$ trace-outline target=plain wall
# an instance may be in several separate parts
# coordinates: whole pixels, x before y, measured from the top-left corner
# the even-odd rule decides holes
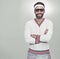
[[[0,0],[0,59],[26,59],[27,55],[28,45],[25,41],[24,38],[24,26],[26,21],[34,18],[32,17],[34,16],[32,10],[34,9],[28,9],[30,8],[29,5],[30,7],[29,3],[33,4],[32,3],[35,1],[31,0]],[[60,57],[60,45],[59,47],[60,39],[60,35],[59,37],[60,31],[60,25],[59,27],[60,23],[60,10],[59,6],[60,4],[60,0],[49,0],[53,5],[53,9],[54,9],[53,13],[51,15],[47,15],[46,18],[48,18],[52,20],[54,24],[54,32],[52,38],[50,42],[50,50],[52,58],[53,59],[59,59]]]

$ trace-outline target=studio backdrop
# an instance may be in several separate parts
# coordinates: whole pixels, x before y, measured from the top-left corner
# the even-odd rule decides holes
[[[24,30],[25,22],[34,18],[35,16],[34,15],[33,6],[36,1],[37,0],[0,0],[0,59],[26,59],[27,57],[28,44],[25,42],[24,35]],[[60,57],[60,43],[59,45],[60,41],[60,7],[59,9],[60,4],[60,0],[39,0],[37,1],[41,1],[45,3],[46,7],[46,9],[44,17],[49,19],[53,22],[54,26],[54,30],[52,38],[50,42],[49,41],[50,46],[50,50],[52,59],[59,59]]]

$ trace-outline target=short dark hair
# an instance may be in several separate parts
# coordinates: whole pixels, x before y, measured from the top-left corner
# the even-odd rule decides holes
[[[38,2],[34,4],[34,7],[39,4],[43,5],[45,7],[44,3],[42,2]]]

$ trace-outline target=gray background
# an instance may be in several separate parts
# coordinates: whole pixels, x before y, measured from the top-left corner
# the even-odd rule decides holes
[[[29,8],[33,5],[29,5],[29,2],[31,4],[35,1],[33,0],[0,0],[0,59],[26,59],[27,55],[28,45],[25,41],[24,38],[24,25],[26,21],[33,18],[33,15],[32,12],[33,14],[32,10],[34,10]],[[60,9],[59,4],[60,6],[60,0],[48,0],[48,3],[50,1],[52,3],[54,11],[53,9],[53,13],[50,13],[52,14],[45,16],[48,18],[52,20],[54,24],[54,33],[52,38],[50,42],[50,48],[52,59],[59,59],[60,57],[60,47],[59,42],[60,44],[60,39],[59,35],[60,31],[59,32],[60,28],[60,25],[59,27],[60,23]]]

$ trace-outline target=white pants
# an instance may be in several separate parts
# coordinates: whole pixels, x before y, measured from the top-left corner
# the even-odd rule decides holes
[[[51,58],[50,54],[33,54],[29,52],[28,53],[27,59],[51,59]]]

